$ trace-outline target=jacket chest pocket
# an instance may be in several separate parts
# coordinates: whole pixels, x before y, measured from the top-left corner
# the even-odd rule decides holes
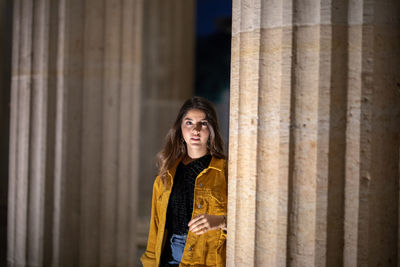
[[[218,214],[225,213],[226,213],[227,209],[227,204],[226,195],[221,193],[217,191],[211,191],[211,197],[212,213]]]
[[[206,190],[197,190],[195,191],[194,206],[194,216],[201,214],[205,214],[209,212],[210,202],[211,198],[210,200],[209,192]]]

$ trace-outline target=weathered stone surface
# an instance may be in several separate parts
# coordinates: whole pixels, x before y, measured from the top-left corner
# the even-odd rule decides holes
[[[399,3],[395,1],[374,2],[362,1],[273,1],[257,1],[237,0],[233,6],[229,175],[228,231],[227,266],[380,266],[396,266],[398,261],[399,169],[400,95],[398,90],[400,54],[400,47],[389,39],[400,41]]]
[[[13,266],[136,266],[136,230],[138,167],[138,153],[140,114],[141,69],[142,1],[81,1],[65,0],[57,1],[40,0],[36,1],[15,1],[13,49],[9,196],[8,235],[8,265]]]

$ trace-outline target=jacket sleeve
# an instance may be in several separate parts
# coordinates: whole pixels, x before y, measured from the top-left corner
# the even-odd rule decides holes
[[[140,258],[142,263],[144,267],[151,267],[156,266],[156,258],[155,254],[156,244],[158,229],[158,224],[159,224],[157,208],[157,201],[159,192],[158,188],[159,178],[158,176],[153,185],[152,202],[151,215],[149,232],[146,250],[144,254]]]

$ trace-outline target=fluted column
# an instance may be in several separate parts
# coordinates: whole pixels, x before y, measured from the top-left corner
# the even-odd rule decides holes
[[[397,266],[398,244],[399,192],[399,164],[400,100],[399,87],[400,46],[396,45],[400,37],[400,3],[394,0],[382,1],[331,1],[309,0],[284,1],[270,0],[235,0],[233,5],[229,170],[227,266]]]
[[[141,134],[140,183],[139,197],[142,202],[139,212],[142,224],[139,230],[143,241],[142,245],[145,246],[147,239],[151,205],[152,186],[157,173],[156,164],[156,155],[161,148],[168,130],[172,125],[183,102],[194,94],[194,64],[195,12],[195,0],[173,0],[169,1],[159,0],[144,1],[143,79]]]
[[[16,0],[14,5],[11,117],[8,235],[8,266],[136,266],[136,230],[138,177],[141,81],[142,1],[51,0]]]
[[[0,265],[6,266],[7,250],[7,226],[8,180],[8,172],[9,136],[9,126],[10,108],[9,110],[11,75],[11,47],[12,25],[12,8],[13,4],[11,0],[0,2],[0,71],[0,127],[1,131],[0,138],[0,177],[3,177],[0,180]]]

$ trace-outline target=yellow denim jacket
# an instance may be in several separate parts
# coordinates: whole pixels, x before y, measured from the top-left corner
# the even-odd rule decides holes
[[[197,177],[195,183],[192,218],[201,214],[226,215],[227,211],[227,190],[226,167],[226,160],[212,157],[210,164]],[[165,187],[158,175],[155,181],[153,187],[152,205],[150,226],[146,251],[141,257],[141,261],[144,267],[159,266],[161,253],[165,242],[166,233],[165,228],[167,207],[177,166],[180,160],[178,160],[168,172],[168,179]],[[211,230],[201,235],[197,235],[189,231],[180,266],[225,266],[226,254],[226,233],[220,229]]]

